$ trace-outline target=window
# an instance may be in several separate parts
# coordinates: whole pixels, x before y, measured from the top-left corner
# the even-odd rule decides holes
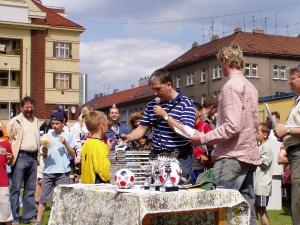
[[[9,104],[0,104],[0,109],[7,109],[8,105]]]
[[[214,99],[215,98],[218,97],[218,96],[220,93],[219,89],[218,91],[214,91],[213,94]]]
[[[273,77],[274,79],[278,79],[279,78],[278,69],[279,71],[279,66],[278,65],[274,65],[273,70]]]
[[[280,71],[279,78],[282,79],[286,79],[285,70],[286,72],[286,67],[285,66],[281,66]]]
[[[258,64],[245,63],[245,76],[249,78],[256,78],[260,77],[258,75]]]
[[[220,65],[215,65],[213,68],[213,79],[220,79],[221,77],[221,69]]]
[[[202,83],[206,82],[206,73],[205,69],[202,69],[201,73],[200,74],[200,83]]]
[[[71,89],[71,74],[67,73],[58,73],[54,74],[54,80],[53,85],[54,83],[54,88],[59,89]]]
[[[180,88],[180,77],[179,76],[177,77],[176,78],[175,84],[176,82],[176,88]]]
[[[274,65],[273,70],[273,79],[286,80],[286,66],[284,66]]]
[[[54,48],[53,53],[54,51],[54,57],[61,58],[72,58],[71,55],[71,43],[61,42],[55,42],[54,44]]]
[[[0,86],[8,86],[8,72],[4,71],[6,72],[0,71]]]
[[[15,55],[20,54],[20,42],[19,40],[9,39],[0,39],[0,54],[8,54]]]
[[[201,105],[203,105],[205,100],[205,95],[204,93],[201,97]]]
[[[252,77],[258,77],[257,70],[257,64],[252,64]]]
[[[189,86],[194,84],[194,75],[195,74],[191,73],[187,75],[186,80],[186,86]]]

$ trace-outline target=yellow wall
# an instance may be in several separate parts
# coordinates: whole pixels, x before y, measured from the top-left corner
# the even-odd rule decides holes
[[[47,89],[45,91],[46,93],[45,100],[47,104],[58,104],[56,103],[71,105],[76,105],[78,104],[79,96],[79,91],[65,90]]]
[[[280,121],[281,123],[285,123],[286,120],[294,103],[295,103],[295,98],[293,97],[289,97],[291,98],[287,98],[281,99],[268,101],[259,103],[259,121],[261,122],[267,117],[267,113],[265,109],[264,103],[267,103],[269,106],[270,111],[277,111],[279,112],[281,117]]]
[[[9,92],[9,88],[7,87],[1,87],[0,90],[0,102],[9,102],[9,94],[10,96],[10,100],[11,102],[15,102],[18,103],[19,101],[19,96],[20,88],[16,87],[11,87]]]
[[[49,29],[46,39],[46,50],[45,83],[45,99],[46,103],[50,104],[59,102],[63,104],[79,104],[79,84],[80,62],[79,57],[80,34],[79,32],[62,30],[58,29]],[[53,73],[72,73],[72,86],[71,90],[63,90],[64,94],[61,94],[62,90],[58,90],[53,88]],[[53,57],[53,42],[68,42],[72,43],[72,59],[62,59]]]

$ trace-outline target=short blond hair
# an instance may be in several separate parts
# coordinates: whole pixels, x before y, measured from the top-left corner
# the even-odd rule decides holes
[[[235,68],[240,70],[244,68],[244,59],[242,50],[239,45],[235,44],[230,44],[225,46],[217,53],[217,57],[220,62],[224,61],[223,60],[227,61],[229,65],[231,68]]]
[[[108,126],[108,119],[105,113],[98,111],[92,111],[88,113],[85,120],[86,126],[89,132],[94,133],[98,132],[99,130],[99,125],[102,124],[107,124]]]

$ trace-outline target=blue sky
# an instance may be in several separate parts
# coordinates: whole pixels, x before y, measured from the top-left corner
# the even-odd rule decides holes
[[[206,1],[194,0],[86,0],[43,0],[44,5],[64,7],[70,19],[85,27],[86,31],[81,36],[80,56],[81,60],[81,72],[88,73],[89,100],[97,93],[110,93],[115,89],[121,90],[130,88],[132,84],[136,84],[140,78],[150,75],[154,70],[165,65],[189,49],[194,41],[205,43],[210,40],[212,32],[222,37],[232,34],[235,27],[239,26],[250,33],[254,27],[267,29],[267,33],[273,34],[295,36],[300,33],[300,1],[290,0],[254,0],[250,1],[242,0],[212,0]]]

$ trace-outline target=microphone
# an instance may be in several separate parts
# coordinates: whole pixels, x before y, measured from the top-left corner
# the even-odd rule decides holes
[[[159,105],[161,101],[161,98],[159,97],[155,97],[155,99],[154,100],[157,105]]]

